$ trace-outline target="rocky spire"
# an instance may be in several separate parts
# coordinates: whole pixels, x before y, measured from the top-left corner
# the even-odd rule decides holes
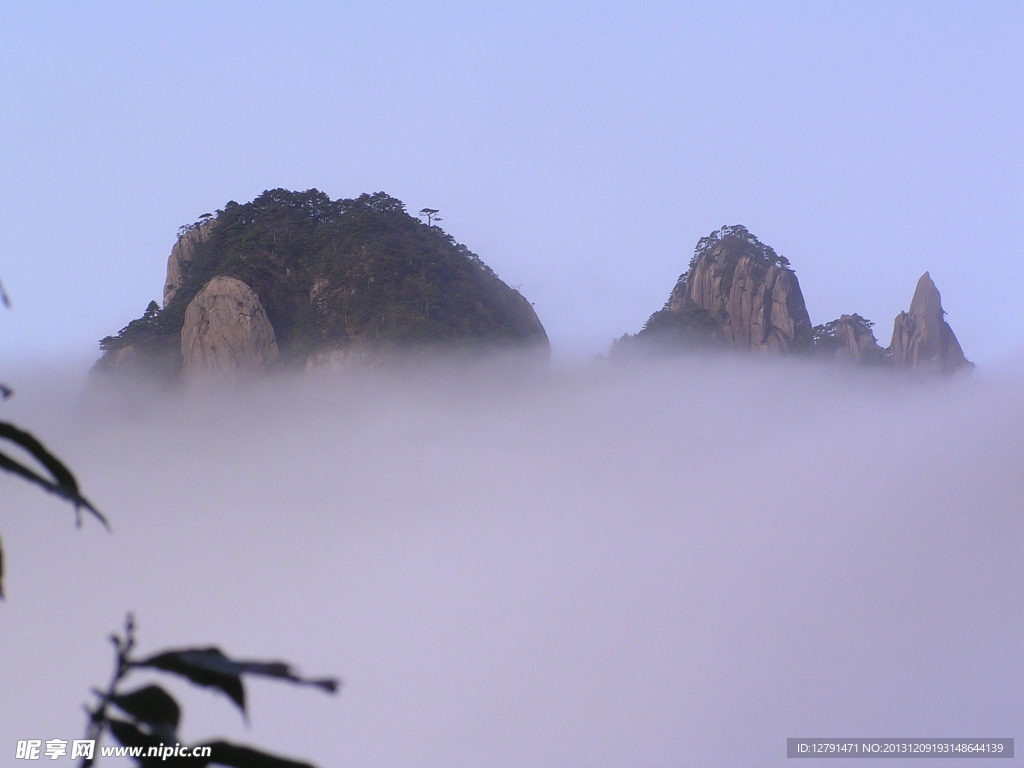
[[[929,274],[925,272],[919,280],[908,312],[902,312],[896,317],[890,350],[893,363],[897,369],[927,370],[946,373],[974,366],[966,358],[953,331],[944,318],[945,312],[942,308],[940,294]]]

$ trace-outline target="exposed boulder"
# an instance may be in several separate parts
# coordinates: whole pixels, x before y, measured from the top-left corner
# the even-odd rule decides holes
[[[263,370],[272,367],[278,359],[278,349],[273,328],[259,299],[248,285],[234,277],[216,276],[205,285],[189,304],[186,310],[181,335],[182,373],[191,379],[204,374],[232,374],[238,372]]]
[[[941,296],[929,273],[925,272],[919,280],[909,310],[896,315],[890,351],[895,368],[948,373],[974,366],[966,358],[954,332],[944,318],[946,314],[941,305]]]
[[[216,218],[208,217],[201,220],[195,224],[187,227],[183,227],[168,259],[166,275],[163,291],[163,307],[169,304],[180,287],[188,267],[194,259],[200,246],[209,240],[212,232],[217,222]]]

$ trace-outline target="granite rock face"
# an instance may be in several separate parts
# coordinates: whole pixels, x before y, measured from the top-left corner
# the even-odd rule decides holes
[[[192,262],[200,245],[208,241],[217,221],[212,217],[201,221],[195,225],[185,229],[175,243],[168,259],[166,276],[163,291],[163,303],[165,307],[170,303],[181,284],[183,277],[188,265]]]
[[[181,335],[182,372],[186,378],[196,378],[210,374],[227,375],[268,369],[274,366],[279,355],[274,330],[258,297],[247,284],[233,277],[216,276],[207,283],[192,300],[186,310]]]
[[[838,319],[835,329],[835,336],[837,343],[835,357],[840,360],[848,360],[858,363],[869,363],[880,362],[886,352],[878,344],[869,324],[858,315],[850,315],[844,314]]]
[[[736,238],[725,238],[701,254],[677,284],[666,306],[671,312],[682,313],[688,306],[703,309],[717,324],[726,345],[740,350],[786,353],[806,348],[811,342],[811,323],[795,272],[782,264],[769,262],[749,243]]]
[[[898,369],[950,373],[974,366],[966,358],[953,330],[944,319],[945,313],[941,304],[941,295],[927,271],[918,281],[909,311],[901,312],[895,319],[890,351],[894,367]]]

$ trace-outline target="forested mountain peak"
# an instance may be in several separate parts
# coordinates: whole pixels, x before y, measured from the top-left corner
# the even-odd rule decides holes
[[[264,313],[278,354],[268,356],[275,366],[302,366],[356,349],[363,351],[414,346],[455,347],[531,346],[547,349],[547,336],[529,302],[499,279],[479,257],[432,222],[428,224],[410,215],[401,201],[382,192],[335,200],[317,189],[300,192],[272,188],[248,203],[229,202],[221,209],[181,228],[168,262],[163,308],[151,303],[142,317],[101,341],[101,368],[148,368],[169,376],[201,372],[211,344],[218,344],[219,360],[231,370],[233,356],[244,355],[255,314]],[[236,321],[231,312],[211,309],[228,301],[216,291],[232,290],[232,301],[245,303],[248,321]],[[241,299],[239,282],[253,294]],[[212,332],[208,327],[212,317],[220,318]]]

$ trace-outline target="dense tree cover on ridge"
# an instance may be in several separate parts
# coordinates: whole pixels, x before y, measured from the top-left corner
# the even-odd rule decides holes
[[[725,347],[725,341],[720,331],[720,326],[711,313],[688,300],[676,311],[667,305],[652,314],[638,333],[632,335],[626,334],[613,342],[610,354],[617,355],[637,350],[660,352],[694,351],[700,349],[720,349]]]
[[[741,255],[754,255],[760,263],[767,267],[775,265],[785,269],[790,269],[790,263],[788,259],[780,255],[771,247],[763,243],[742,225],[726,225],[699,240],[687,269],[692,269],[701,257],[719,244],[737,246],[730,250],[737,254],[736,259]]]
[[[197,245],[193,260],[184,264],[181,285],[162,310],[152,302],[142,316],[99,344],[108,353],[131,345],[136,353],[170,372],[180,365],[180,332],[188,303],[214,275],[225,275],[243,280],[257,294],[273,326],[284,363],[303,361],[314,350],[360,342],[368,345],[520,342],[532,332],[529,303],[505,284],[478,257],[437,226],[428,225],[408,214],[402,202],[382,192],[337,201],[315,188],[301,193],[273,188],[245,205],[232,201],[218,211],[209,238]],[[210,214],[181,229],[182,236],[206,222]]]
[[[875,323],[855,313],[832,320],[832,321],[812,327],[812,337],[815,347],[822,351],[830,351],[836,349],[840,343],[836,336],[836,332],[840,323],[844,321],[852,326],[859,332],[870,332]]]

